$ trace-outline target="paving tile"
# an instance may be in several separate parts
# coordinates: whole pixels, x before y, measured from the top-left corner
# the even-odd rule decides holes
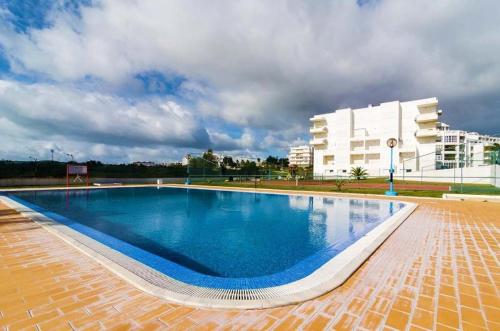
[[[437,322],[442,325],[445,326],[453,328],[458,329],[459,325],[459,316],[457,312],[455,311],[443,308],[438,308],[437,318]]]
[[[193,308],[180,306],[179,307],[172,310],[159,316],[159,319],[163,322],[167,324],[172,324],[176,322],[176,320],[184,318],[186,315],[193,311]]]
[[[277,320],[274,318],[270,316],[266,316],[266,317],[259,319],[256,323],[251,325],[249,328],[251,330],[268,330],[270,329],[277,324]]]
[[[467,323],[471,325],[476,325],[474,326],[485,328],[486,324],[482,314],[480,310],[470,308],[462,306],[461,309],[461,320],[463,323]]]
[[[297,316],[293,315],[290,315],[282,321],[278,323],[275,329],[274,330],[278,331],[293,330],[297,329],[302,323],[303,319]]]
[[[382,297],[376,297],[372,304],[371,304],[369,309],[375,312],[382,314],[386,314],[388,311],[390,307],[391,302],[389,299]]]
[[[417,308],[413,313],[411,321],[412,324],[422,328],[429,329],[433,329],[434,323],[434,316],[433,312],[430,312],[430,311]]]
[[[484,312],[488,321],[500,324],[500,307],[495,307],[497,308],[486,306],[483,307],[483,312]]]
[[[385,315],[377,313],[373,311],[368,311],[362,318],[360,325],[360,327],[370,330],[374,330],[378,329],[381,324],[382,324],[385,317]]]
[[[307,326],[305,326],[304,330],[311,331],[322,330],[326,329],[326,327],[331,320],[328,316],[318,315],[313,319],[309,322]]]
[[[463,307],[464,306],[475,309],[479,309],[480,307],[479,300],[477,297],[469,295],[463,294],[461,294],[460,297],[460,303]]]
[[[449,309],[450,310],[457,311],[458,309],[458,305],[457,307],[458,301],[455,297],[454,297],[442,294],[443,295],[439,295],[438,302],[438,306],[441,308]]]
[[[412,308],[412,302],[410,299],[403,297],[397,297],[392,306],[392,309],[395,309],[409,314]]]
[[[367,301],[359,298],[354,298],[350,303],[347,308],[347,311],[351,314],[358,316],[360,316],[363,310],[366,306],[367,305]]]
[[[357,320],[357,317],[347,313],[343,313],[340,317],[334,324],[332,328],[334,330],[340,330],[338,331],[345,330],[353,330],[355,324]]]
[[[388,326],[399,330],[403,329],[408,325],[409,319],[409,314],[406,313],[398,310],[392,309],[389,313],[387,317],[386,324]]]

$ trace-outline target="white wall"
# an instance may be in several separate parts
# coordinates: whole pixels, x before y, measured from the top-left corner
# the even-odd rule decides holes
[[[456,183],[458,184],[462,182],[462,175],[463,177],[463,183],[486,184],[491,184],[500,187],[500,166],[496,165],[496,175],[495,172],[495,166],[489,165],[487,166],[483,166],[459,168],[451,169],[431,170],[420,172],[420,171],[408,173],[405,173],[404,179],[410,181],[421,181],[437,182]],[[394,177],[401,180],[403,177],[402,173],[399,173]]]
[[[45,186],[62,185],[66,185],[66,178],[2,178],[0,181],[0,187],[11,187],[34,186]],[[157,178],[90,178],[89,180],[91,184],[94,183],[112,183],[135,184],[156,184]],[[172,183],[184,182],[185,178],[162,178],[163,183]],[[73,182],[70,184],[73,185]]]

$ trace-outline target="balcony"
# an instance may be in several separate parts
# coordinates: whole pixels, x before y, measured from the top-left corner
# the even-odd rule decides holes
[[[415,132],[415,136],[418,138],[435,137],[437,136],[439,131],[436,129],[420,129]]]
[[[437,112],[432,112],[434,113],[427,113],[421,114],[416,116],[415,121],[418,123],[424,123],[433,122],[437,121],[437,120],[439,116]]]
[[[325,126],[321,127],[314,127],[310,128],[310,133],[315,134],[320,133],[324,133],[328,132],[328,128]]]
[[[370,148],[365,150],[365,154],[369,155],[370,154],[380,154],[381,152],[381,148]]]
[[[416,147],[415,146],[407,145],[403,145],[398,147],[400,153],[414,153],[416,151]]]
[[[365,150],[361,149],[362,150],[351,150],[350,153],[352,155],[363,155],[365,154]]]
[[[422,100],[423,102],[417,106],[420,112],[425,112],[430,109],[435,108],[433,109],[437,108],[438,104],[438,102],[437,98],[433,97],[425,100]]]
[[[375,136],[361,135],[357,135],[350,138],[351,143],[352,142],[363,141],[376,141],[381,139],[380,136]]]
[[[327,144],[327,139],[325,138],[316,138],[318,139],[313,139],[309,141],[310,145],[316,146],[323,145]]]

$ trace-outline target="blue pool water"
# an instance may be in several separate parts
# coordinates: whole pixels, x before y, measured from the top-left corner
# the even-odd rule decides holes
[[[403,207],[403,203],[374,200],[361,200],[342,198],[285,195],[181,188],[162,188],[145,187],[85,190],[16,192],[8,195],[12,198],[33,208],[170,276],[189,283],[206,286],[205,282],[217,280],[212,286],[220,286],[224,279],[266,279],[274,284],[284,283],[301,278],[312,272]],[[262,286],[256,282],[253,287]]]

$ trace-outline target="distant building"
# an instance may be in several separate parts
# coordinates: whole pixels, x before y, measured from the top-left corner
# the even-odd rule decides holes
[[[313,147],[306,145],[301,146],[291,147],[288,157],[289,161],[289,165],[291,166],[295,165],[299,167],[309,167],[313,165]]]
[[[459,130],[450,130],[449,125],[443,123],[439,129],[439,134],[436,140],[436,169],[447,168],[453,168],[468,167],[485,164],[489,156],[486,152],[486,147],[500,142],[500,137],[495,137],[487,135],[482,135],[476,132],[470,132]]]
[[[390,164],[390,154],[385,142],[390,138],[396,138],[398,143],[394,150],[394,161],[395,169],[410,171],[419,170],[429,165],[418,156],[434,154],[436,149],[436,138],[439,134],[438,127],[438,119],[441,112],[438,108],[438,98],[430,98],[405,102],[397,101],[382,103],[378,106],[372,106],[356,109],[347,108],[337,110],[332,113],[316,115],[309,120],[312,124],[310,131],[313,137],[309,144],[314,147],[314,173],[318,175],[329,175],[348,174],[352,167],[360,166],[368,170],[369,175],[378,175],[385,174]],[[435,168],[435,159],[432,155],[431,166]]]
[[[147,161],[137,161],[132,163],[135,165],[140,166],[144,166],[148,167],[155,166],[156,164],[155,162]]]

